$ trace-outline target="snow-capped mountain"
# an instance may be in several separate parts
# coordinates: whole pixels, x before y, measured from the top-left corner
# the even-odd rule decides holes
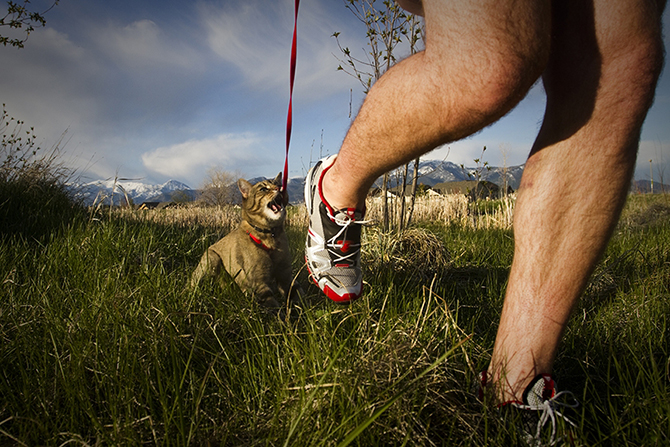
[[[486,180],[504,187],[506,179],[506,184],[516,190],[519,185],[524,165],[508,167],[493,167],[489,166],[471,167],[466,167],[450,162],[438,160],[426,160],[420,162],[418,171],[419,175],[418,183],[433,186],[439,183],[469,180],[476,180],[478,176],[480,180]],[[395,183],[401,183],[400,177],[401,173],[397,170],[391,173],[391,186],[395,186]],[[413,176],[414,168],[413,161],[409,166],[407,183],[410,183]],[[381,186],[381,179],[375,185],[376,186]]]
[[[136,181],[116,180],[101,180],[84,183],[73,183],[69,185],[76,198],[81,199],[86,206],[101,203],[107,205],[111,203],[117,205],[126,203],[126,196],[136,205],[148,202],[191,201],[197,199],[201,191],[192,189],[187,185],[175,180],[171,180],[163,184],[157,185]],[[299,203],[303,201],[304,177],[295,177],[288,180],[287,188],[291,203]],[[257,177],[248,180],[253,184],[265,179],[265,177]],[[241,202],[241,194],[237,193],[234,199],[237,203]],[[230,186],[237,192],[237,188],[234,184]]]
[[[172,180],[160,185],[154,185],[136,181],[114,180],[102,180],[93,182],[72,184],[70,185],[76,196],[82,200],[86,206],[96,203],[110,204],[108,203],[120,204],[126,202],[126,196],[131,199],[134,204],[140,204],[144,202],[161,202],[175,200],[175,195],[180,195],[185,199],[195,200],[196,192],[187,185],[176,180]]]

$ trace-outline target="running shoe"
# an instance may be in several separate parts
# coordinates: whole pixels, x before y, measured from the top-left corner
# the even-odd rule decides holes
[[[364,212],[353,208],[335,209],[324,199],[322,192],[322,180],[324,174],[332,165],[337,155],[333,155],[319,161],[308,173],[305,183],[305,202],[310,218],[308,234],[306,240],[305,260],[312,279],[330,300],[341,303],[347,303],[360,297],[362,293],[362,276],[360,263],[361,233]]]
[[[559,444],[575,445],[579,444],[575,436],[574,430],[577,426],[563,412],[559,411],[559,407],[575,408],[579,405],[572,392],[568,391],[557,392],[555,382],[551,375],[539,373],[523,391],[522,401],[510,401],[497,405],[500,417],[506,421],[514,423],[521,432],[523,439],[528,446],[536,447],[545,446],[553,446]],[[487,375],[485,370],[478,376],[479,386],[476,395],[483,402],[487,381]]]

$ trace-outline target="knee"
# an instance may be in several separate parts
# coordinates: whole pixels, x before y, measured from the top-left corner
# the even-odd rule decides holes
[[[642,33],[625,38],[601,39],[599,46],[583,55],[575,51],[569,56],[553,59],[544,77],[544,84],[547,95],[547,105],[543,125],[534,150],[569,138],[589,124],[590,144],[602,143],[600,147],[629,165],[634,164],[640,132],[648,110],[653,102],[656,84],[663,65],[664,51],[660,34]]]
[[[445,103],[437,104],[436,116],[445,121],[445,128],[452,128],[455,111],[466,113],[464,118],[471,126],[450,137],[458,139],[498,119],[520,101],[543,72],[548,60],[551,41],[551,12],[547,2],[527,2],[524,7],[506,2],[490,2],[485,6],[480,2],[425,2],[426,16],[426,37],[422,68],[429,75],[421,74],[422,80],[426,80],[435,98],[445,98]]]
[[[450,93],[461,92],[455,97],[458,104],[444,104],[445,120],[450,118],[449,111],[456,106],[474,118],[473,122],[488,125],[503,116],[519,102],[541,75],[546,64],[548,47],[537,46],[524,52],[518,51],[497,51],[491,50],[481,51],[477,54],[468,56],[469,60],[462,64],[460,73],[450,72],[451,77],[444,76],[435,81],[442,97],[450,97]],[[448,65],[453,61],[444,61]]]
[[[613,73],[628,82],[632,83],[638,88],[653,92],[664,63],[664,49],[661,17],[664,9],[665,0],[642,1],[635,11],[623,11],[618,13],[629,12],[631,17],[627,20],[620,20],[620,26],[611,25],[598,33],[600,51],[602,56],[603,72]]]
[[[649,36],[638,39],[627,44],[625,48],[610,57],[604,56],[602,66],[604,82],[609,80],[612,87],[611,91],[617,91],[619,95],[626,96],[632,111],[645,114],[652,103],[657,82],[663,67],[664,59],[664,50],[662,41],[660,37]]]
[[[479,113],[485,115],[489,114],[496,118],[506,113],[520,101],[541,75],[546,64],[548,52],[543,48],[538,48],[536,52],[529,53],[497,54],[490,55],[488,59],[488,65],[483,73],[472,73],[471,79],[475,80],[472,85],[471,98],[476,102],[470,105]]]
[[[551,34],[547,12],[540,5],[534,13],[522,13],[514,15],[514,20],[505,26],[492,23],[487,24],[493,31],[485,37],[485,43],[475,57],[478,63],[473,65],[477,71],[464,72],[473,82],[472,96],[479,104],[479,112],[483,114],[491,114],[495,119],[508,111],[519,102],[542,74],[548,62],[551,48]]]

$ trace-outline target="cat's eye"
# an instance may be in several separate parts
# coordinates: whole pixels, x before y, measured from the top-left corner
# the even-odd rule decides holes
[[[268,190],[268,188],[263,186],[263,187],[260,188],[260,191],[263,192],[267,192]]]

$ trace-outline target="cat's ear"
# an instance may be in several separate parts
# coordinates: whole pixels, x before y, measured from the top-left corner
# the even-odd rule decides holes
[[[273,183],[274,184],[278,186],[281,186],[282,184],[282,174],[281,172],[274,178]]]
[[[238,187],[241,193],[243,198],[245,199],[247,198],[252,187],[252,186],[247,180],[240,178],[237,182]]]

